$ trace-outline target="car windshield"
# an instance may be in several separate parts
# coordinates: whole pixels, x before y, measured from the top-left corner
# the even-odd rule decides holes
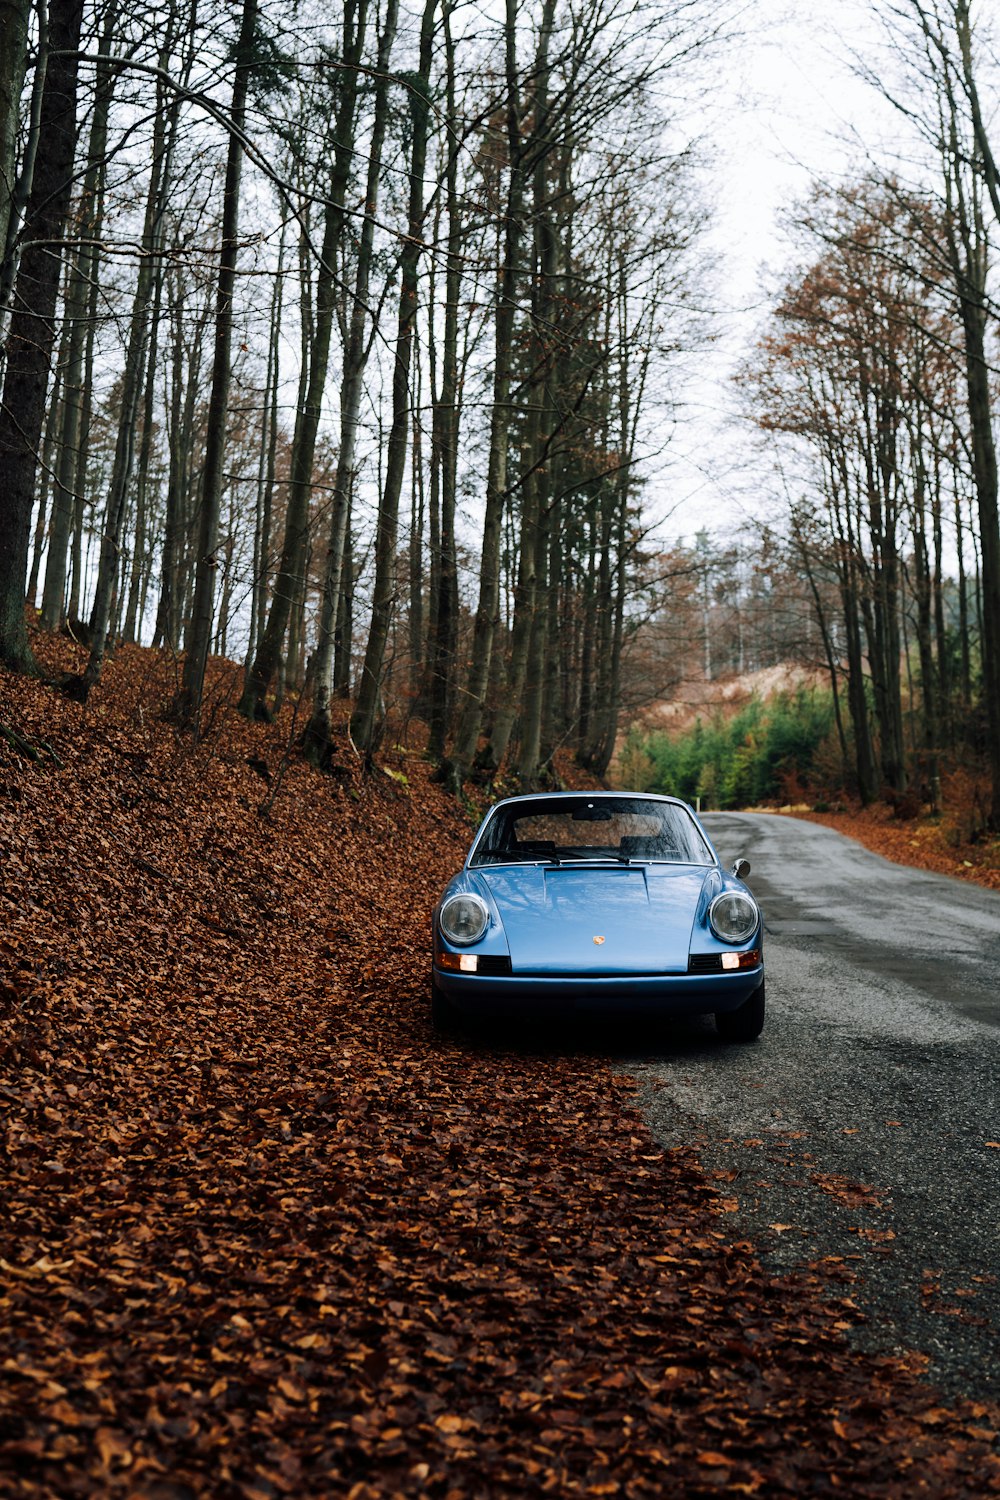
[[[541,797],[498,807],[484,829],[471,860],[472,866],[518,862],[545,862],[558,863],[583,860],[644,861],[704,864],[714,863],[712,855],[691,815],[680,805],[640,798],[590,796],[575,798]]]

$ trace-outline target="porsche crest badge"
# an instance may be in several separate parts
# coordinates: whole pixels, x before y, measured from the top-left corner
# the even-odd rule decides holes
[[[594,944],[598,945],[602,945],[605,941],[605,937],[601,935],[594,935],[593,940]]]

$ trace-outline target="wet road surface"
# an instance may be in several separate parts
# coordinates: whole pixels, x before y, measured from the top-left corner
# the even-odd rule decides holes
[[[667,1145],[696,1141],[705,1167],[723,1196],[734,1235],[753,1239],[769,1267],[794,1268],[820,1261],[855,1278],[850,1294],[867,1315],[857,1340],[869,1349],[919,1351],[929,1358],[927,1376],[947,1394],[1000,1398],[1000,893],[889,863],[829,829],[793,819],[759,814],[715,814],[704,820],[725,864],[744,854],[753,864],[749,882],[765,914],[768,1014],[764,1034],[755,1045],[722,1044],[707,1018],[658,1036],[623,1061],[642,1083],[641,1106],[657,1139]]]

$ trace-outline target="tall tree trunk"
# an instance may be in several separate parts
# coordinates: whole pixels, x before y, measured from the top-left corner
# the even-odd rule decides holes
[[[925,760],[929,796],[933,812],[940,812],[940,777],[938,761],[941,717],[938,677],[933,646],[934,609],[933,604],[934,580],[927,535],[928,477],[920,446],[919,422],[911,436],[911,445],[916,453],[911,524],[912,534],[913,572],[912,592],[915,606],[915,625],[921,689],[921,746]],[[910,707],[912,717],[913,699],[911,690]],[[909,670],[909,651],[906,651],[907,665]]]
[[[113,600],[122,587],[120,560],[125,515],[133,468],[137,422],[159,278],[157,262],[162,249],[163,223],[170,172],[169,162],[177,116],[166,110],[165,85],[159,83],[152,146],[152,158],[141,244],[141,252],[127,340],[119,404],[118,429],[101,544],[100,562],[90,625],[90,653],[82,684],[84,697],[100,679],[108,640]],[[168,33],[161,51],[160,63],[163,70],[169,58],[174,36]]]
[[[545,654],[545,634],[539,600],[539,572],[544,579],[550,502],[546,453],[548,443],[553,351],[553,289],[556,253],[549,182],[551,142],[549,126],[549,49],[555,9],[554,0],[544,0],[535,65],[532,195],[533,226],[529,403],[526,437],[526,481],[522,486],[520,544],[510,654],[503,691],[490,739],[481,760],[491,772],[499,768],[505,757],[518,711],[522,716],[520,776],[523,784],[532,784],[537,773],[543,688],[539,679]]]
[[[27,62],[29,21],[31,10],[31,0],[0,0],[0,255],[7,246],[14,190],[20,103]]]
[[[81,377],[82,395],[72,478],[73,500],[70,545],[70,577],[66,615],[70,621],[78,621],[83,617],[86,576],[84,557],[85,527],[89,488],[91,442],[94,401],[94,379],[98,312],[102,294],[100,278],[101,256],[101,235],[104,219],[107,179],[107,155],[100,162],[93,213],[91,256],[84,264],[89,281],[85,318],[85,331]]]
[[[944,596],[943,486],[940,450],[935,444],[933,468],[932,515],[934,561],[932,590],[933,596],[935,664],[940,720],[939,732],[942,744],[951,744],[953,737],[953,697],[952,664],[950,659],[948,633],[946,626]]]
[[[455,48],[451,25],[453,0],[446,0],[443,13],[445,46],[445,148],[446,152],[445,187],[447,222],[442,359],[440,388],[434,400],[432,435],[432,486],[437,482],[440,501],[440,520],[436,558],[432,556],[432,567],[437,566],[431,600],[431,639],[428,649],[430,679],[429,734],[428,755],[437,761],[443,757],[451,714],[459,609],[455,522],[457,497],[458,389],[458,341],[462,220],[458,186],[457,114],[455,92]]]
[[[962,317],[965,334],[966,372],[972,443],[973,467],[978,505],[981,565],[981,636],[982,694],[987,709],[988,753],[992,784],[992,798],[989,818],[991,829],[1000,830],[1000,521],[998,517],[998,472],[991,413],[989,365],[985,349],[985,311],[965,298],[962,303]]]
[[[345,542],[334,639],[334,654],[332,688],[334,696],[346,701],[351,695],[351,685],[354,619],[354,593],[358,575],[354,559],[351,512],[349,508],[346,524]]]
[[[576,759],[579,765],[585,764],[591,733],[591,719],[593,711],[595,637],[595,613],[597,586],[597,504],[598,486],[596,481],[591,481],[585,512],[585,527],[587,538],[587,547],[582,598],[582,630],[578,720],[576,742]]]
[[[424,643],[424,538],[427,510],[423,452],[422,399],[423,372],[419,336],[419,323],[414,324],[414,383],[411,420],[410,506],[409,542],[407,559],[409,600],[408,623],[409,685],[412,711],[422,714],[420,699],[425,680]]]
[[[268,356],[263,397],[257,481],[253,571],[250,611],[250,630],[245,670],[247,674],[251,671],[257,645],[263,634],[266,619],[277,445],[280,372],[279,345],[283,307],[285,239],[285,226],[283,222],[280,237],[277,272],[272,297]]]
[[[851,506],[846,461],[842,453],[830,461],[831,474],[839,472],[840,488],[833,487],[830,499],[846,642],[848,706],[853,730],[858,791],[863,806],[871,805],[878,793],[878,772],[873,745],[864,670],[864,652],[862,639],[860,594],[864,583],[859,578],[858,544],[851,523]]]
[[[0,330],[6,329],[20,252],[22,219],[31,196],[34,174],[42,131],[42,111],[50,46],[49,33],[49,13],[47,0],[37,0],[37,46],[25,142],[19,171],[10,180],[10,190],[6,200],[6,219],[4,240],[0,241]],[[17,68],[18,27],[16,17],[12,17],[14,23],[10,37],[11,55],[7,60],[15,72]]]
[[[64,322],[67,328],[67,350],[64,366],[60,442],[56,470],[40,623],[49,630],[59,629],[64,619],[70,537],[79,494],[77,486],[82,474],[79,461],[87,388],[85,369],[88,344],[93,345],[94,292],[98,289],[99,248],[103,219],[109,113],[116,73],[108,63],[118,8],[112,4],[106,11],[99,47],[95,81],[95,101],[78,216],[81,241],[72,260],[65,297]]]
[[[140,599],[145,592],[145,583],[149,570],[148,544],[150,475],[156,389],[156,378],[159,347],[158,333],[163,281],[162,259],[158,255],[154,264],[154,283],[143,401],[142,427],[137,467],[134,539],[127,604],[123,633],[124,639],[130,643],[139,641],[141,633]]]
[[[31,568],[26,592],[28,601],[33,604],[36,598],[41,559],[46,539],[46,522],[51,494],[54,502],[54,462],[57,429],[60,421],[64,397],[62,372],[65,367],[63,355],[67,345],[66,331],[64,327],[50,388],[48,411],[44,426],[40,473],[36,502],[37,511],[34,532]]]
[[[997,170],[986,140],[976,94],[969,99],[973,110],[973,145],[966,148],[951,69],[945,66],[936,79],[942,118],[941,157],[946,189],[946,249],[963,328],[967,400],[975,487],[978,505],[981,558],[981,628],[982,694],[987,709],[987,750],[992,782],[989,827],[1000,832],[1000,513],[997,458],[992,422],[990,375],[985,336],[989,307],[989,243],[983,220],[981,197],[984,180],[996,208]],[[964,81],[974,85],[968,12],[963,0],[958,0],[955,10]],[[928,22],[921,11],[921,23],[926,28]]]
[[[513,339],[517,289],[524,229],[522,218],[525,175],[516,46],[517,0],[505,0],[505,55],[506,131],[509,178],[504,217],[503,256],[494,316],[494,371],[479,596],[474,625],[471,660],[465,686],[464,703],[449,760],[442,766],[442,779],[457,789],[463,783],[477,750],[500,606],[501,528],[506,504]]]
[[[434,35],[434,21],[438,0],[425,0],[421,24],[418,72],[407,77],[408,99],[412,131],[407,234],[401,255],[400,294],[392,388],[392,421],[388,441],[385,480],[378,514],[375,551],[375,573],[371,621],[356,710],[351,721],[351,735],[357,748],[366,756],[373,754],[381,735],[378,709],[381,697],[384,658],[396,596],[396,557],[399,502],[405,469],[411,414],[410,371],[414,324],[417,307],[417,279],[425,213],[424,182],[430,100],[429,83]]]
[[[357,255],[355,278],[341,386],[340,444],[332,500],[329,538],[322,587],[314,664],[315,677],[312,712],[302,738],[306,753],[318,765],[329,760],[331,741],[330,703],[335,632],[342,580],[348,515],[353,484],[357,436],[363,392],[363,378],[369,352],[366,323],[384,140],[388,114],[389,70],[398,17],[398,0],[388,0],[378,49],[372,134],[370,139],[364,215]]]
[[[962,513],[962,496],[956,493],[954,504],[954,512],[956,539],[956,551],[958,563],[958,622],[960,653],[960,702],[963,712],[963,718],[966,718],[971,700],[971,661],[968,589],[964,551],[964,529]]]
[[[14,294],[0,420],[0,468],[5,476],[0,492],[0,531],[7,545],[0,549],[0,659],[13,670],[31,673],[37,670],[29,645],[24,612],[29,538],[38,454],[46,406],[46,390],[54,338],[54,319],[62,241],[70,200],[75,147],[78,58],[83,0],[50,0],[49,21],[52,50],[41,104],[40,141],[26,217],[25,238]]]
[[[339,253],[345,225],[345,201],[353,170],[361,65],[368,17],[368,0],[348,0],[343,12],[343,67],[339,77],[339,94],[334,126],[334,164],[325,211],[321,260],[317,273],[315,322],[305,364],[306,390],[296,418],[282,553],[274,584],[267,625],[261,634],[239,706],[241,712],[252,719],[264,712],[263,701],[279,664],[291,606],[303,573],[307,542],[314,456],[329,366],[329,354],[338,288]],[[389,82],[380,73],[376,91],[383,98]],[[394,32],[397,0],[390,0]]]
[[[207,415],[207,427],[196,556],[195,592],[180,695],[176,707],[180,718],[198,725],[206,666],[212,635],[219,524],[224,478],[224,464],[231,371],[231,346],[236,269],[241,167],[250,72],[254,62],[257,22],[257,0],[244,0],[237,50],[224,195],[216,301],[212,383]]]
[[[183,498],[186,445],[184,439],[185,380],[184,375],[184,343],[180,326],[180,312],[184,302],[180,274],[178,269],[169,279],[174,307],[171,323],[171,352],[165,415],[168,465],[161,567],[161,582],[153,640],[154,647],[164,645],[173,650],[178,649],[180,640],[180,607],[179,572],[183,538]],[[193,396],[195,381],[192,374],[185,388]]]

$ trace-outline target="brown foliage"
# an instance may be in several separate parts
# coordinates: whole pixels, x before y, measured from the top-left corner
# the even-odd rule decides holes
[[[251,726],[220,709],[214,740],[193,751],[150,711],[170,694],[149,653],[123,650],[85,711],[38,683],[0,678],[0,718],[59,757],[35,759],[0,740],[0,829],[4,858],[0,1071],[6,1156],[0,1247],[3,1382],[0,1388],[0,1496],[243,1496],[758,1495],[969,1496],[1000,1492],[994,1410],[941,1408],[908,1363],[858,1356],[845,1339],[858,1313],[832,1281],[765,1273],[750,1244],[727,1239],[720,1205],[690,1151],[659,1152],[630,1106],[632,1084],[589,1056],[436,1039],[427,1021],[428,912],[470,832],[415,755],[404,759],[409,787],[385,777],[327,779],[292,760],[266,822],[255,811],[284,750],[289,725]]]

